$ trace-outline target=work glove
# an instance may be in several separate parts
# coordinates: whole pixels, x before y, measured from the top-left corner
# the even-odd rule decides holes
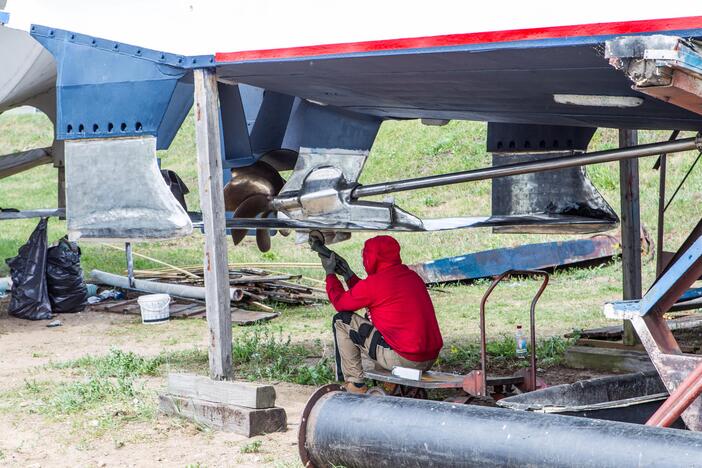
[[[323,267],[327,275],[336,274],[337,264],[337,258],[336,253],[332,252],[330,256],[326,256],[319,254],[320,259]]]
[[[347,283],[354,275],[354,273],[351,269],[347,261],[342,257],[335,253],[336,261],[336,266],[335,273],[343,277]]]

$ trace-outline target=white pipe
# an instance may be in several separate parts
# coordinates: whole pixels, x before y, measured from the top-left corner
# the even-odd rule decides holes
[[[205,300],[205,288],[201,287],[175,284],[165,283],[147,280],[134,280],[134,289],[151,293],[161,293],[179,297]],[[95,281],[110,286],[126,289],[130,289],[128,277],[113,274],[98,270],[91,270],[91,278]],[[237,302],[243,299],[244,293],[242,289],[236,288],[230,288],[230,300]]]

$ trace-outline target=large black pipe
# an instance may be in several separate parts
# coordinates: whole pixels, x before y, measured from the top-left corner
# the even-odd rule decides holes
[[[702,466],[702,434],[682,430],[654,428],[633,424],[422,400],[349,394],[340,390],[315,394],[305,410],[300,430],[300,449],[303,463],[310,467],[344,466],[349,468],[374,467],[419,467],[492,466],[511,467],[524,466],[547,467],[685,467]]]

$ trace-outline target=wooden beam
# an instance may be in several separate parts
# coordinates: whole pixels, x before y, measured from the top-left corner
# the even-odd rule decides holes
[[[641,258],[641,236],[639,190],[639,177],[638,158],[620,160],[621,230],[622,259],[623,283],[623,300],[639,299],[642,297]],[[619,129],[619,147],[626,147],[638,145],[638,135],[636,130]],[[635,345],[638,341],[633,327],[629,321],[624,321],[623,343],[627,345]]]
[[[207,316],[209,331],[209,352],[210,378],[217,380],[230,379],[232,375],[232,330],[230,304],[227,243],[225,233],[225,224],[221,156],[221,132],[219,114],[219,104],[216,75],[212,69],[195,69],[194,74],[195,96],[195,117],[199,194],[205,234],[205,247],[204,264]]]
[[[205,426],[250,437],[280,431],[285,431],[287,426],[287,419],[285,409],[277,407],[264,409],[254,409],[191,398],[160,394],[159,399],[159,408],[161,412],[170,415],[180,416]]]
[[[30,169],[40,165],[52,163],[52,157],[51,148],[39,148],[7,155],[0,156],[0,178],[7,177]]]
[[[646,352],[626,349],[614,349],[600,348],[585,346],[572,346],[566,350],[565,357],[566,366],[578,369],[588,369],[609,372],[613,371],[620,372],[644,372],[656,370]]]
[[[276,393],[273,386],[249,383],[213,381],[207,377],[189,374],[178,374],[174,373],[168,375],[168,393],[176,396],[189,397],[221,403],[241,406],[255,409],[270,408],[275,406]]]

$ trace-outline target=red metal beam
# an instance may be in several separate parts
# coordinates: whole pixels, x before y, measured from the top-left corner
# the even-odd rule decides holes
[[[646,423],[647,426],[664,427],[669,427],[702,393],[702,362],[695,369],[677,388]]]

